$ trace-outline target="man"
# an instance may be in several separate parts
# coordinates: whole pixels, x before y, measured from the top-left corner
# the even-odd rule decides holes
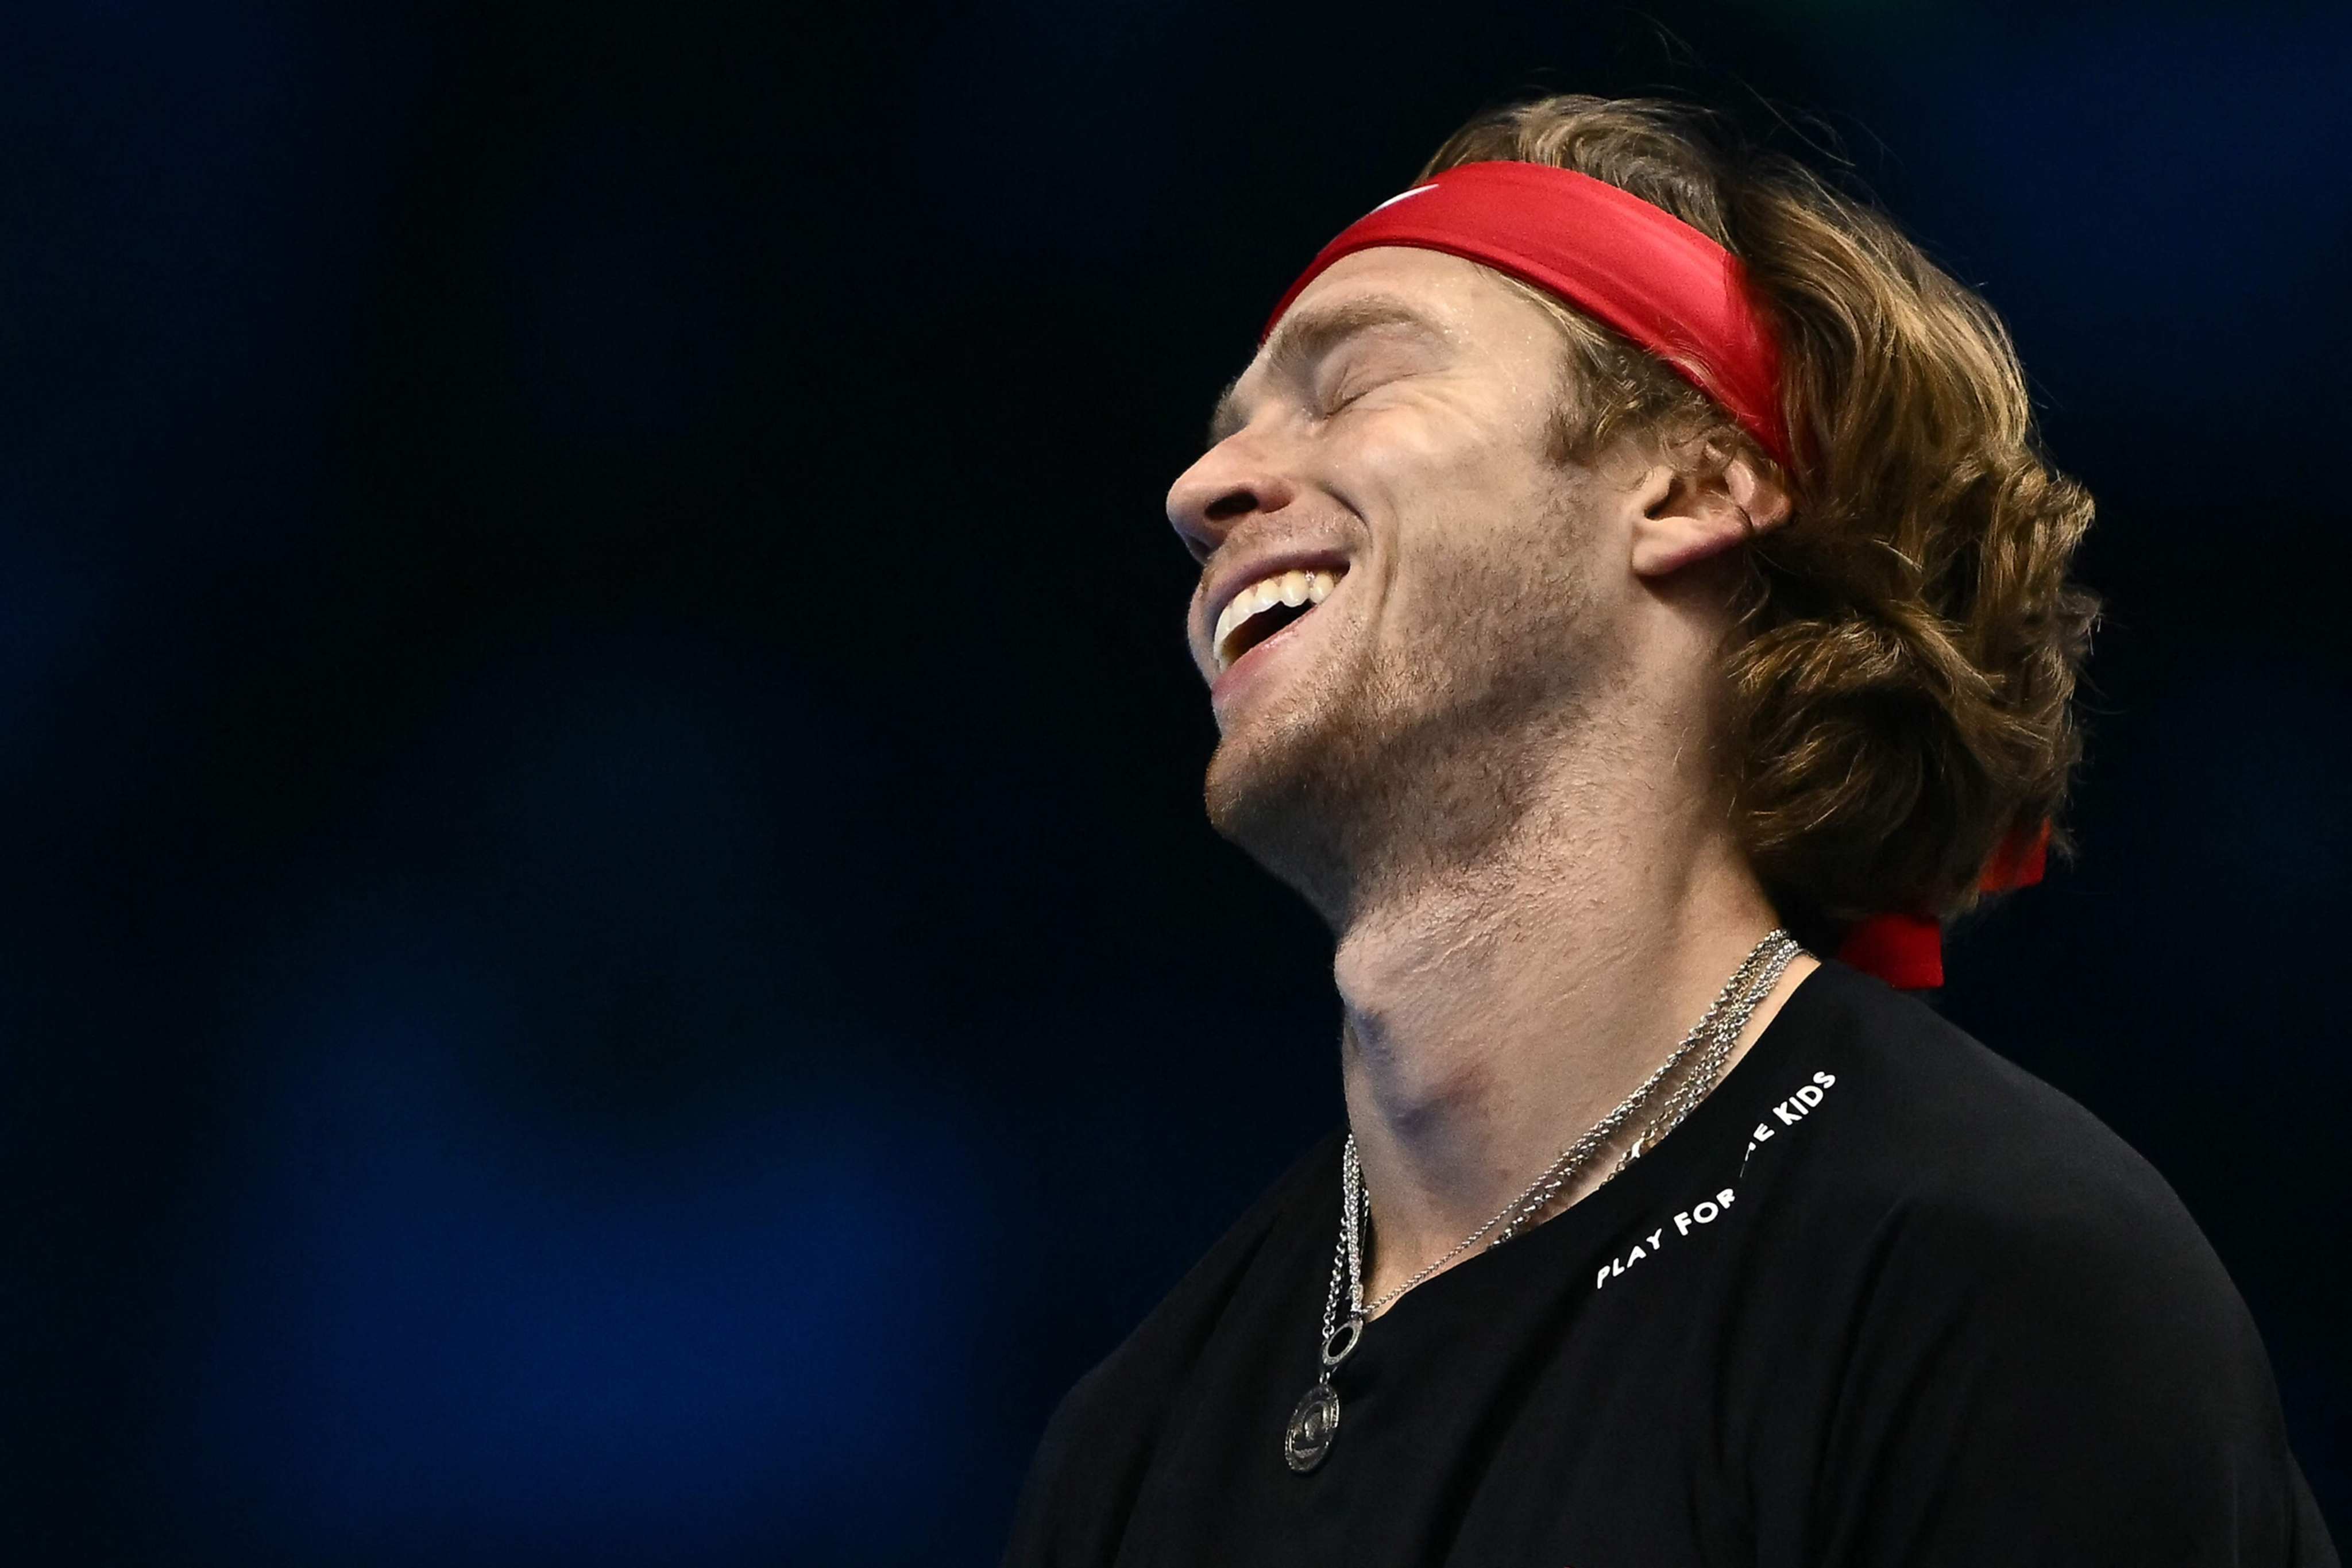
[[[1890,987],[1937,983],[1936,921],[2032,873],[2078,751],[2070,707],[2095,606],[2066,577],[2091,502],[2036,456],[2021,376],[1997,321],[1885,222],[1781,162],[1734,162],[1671,106],[1556,97],[1480,119],[1445,143],[1419,184],[1342,234],[1291,290],[1168,508],[1203,570],[1188,626],[1222,735],[1205,784],[1212,821],[1321,911],[1335,933],[1347,1128],[1307,1154],[1064,1403],[1024,1496],[1009,1563],[1518,1565],[2336,1563],[2284,1436],[2271,1370],[2242,1302],[2164,1182],[2092,1117]]]

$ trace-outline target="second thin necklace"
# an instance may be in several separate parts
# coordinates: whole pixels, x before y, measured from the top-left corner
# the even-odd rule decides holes
[[[1568,1148],[1533,1183],[1494,1216],[1408,1280],[1369,1305],[1362,1299],[1362,1237],[1365,1194],[1356,1145],[1351,1132],[1342,1151],[1342,1200],[1339,1240],[1323,1316],[1319,1373],[1296,1405],[1285,1433],[1284,1456],[1290,1468],[1302,1474],[1317,1468],[1328,1452],[1338,1431],[1341,1405],[1331,1384],[1333,1373],[1359,1345],[1368,1320],[1483,1241],[1496,1246],[1522,1232],[1626,1125],[1640,1114],[1675,1069],[1688,1061],[1691,1068],[1602,1180],[1603,1184],[1674,1129],[1713,1088],[1755,1008],[1772,990],[1801,948],[1785,930],[1776,929],[1752,948],[1706,1013],[1648,1079]],[[1349,1305],[1343,1320],[1339,1313],[1343,1282]]]

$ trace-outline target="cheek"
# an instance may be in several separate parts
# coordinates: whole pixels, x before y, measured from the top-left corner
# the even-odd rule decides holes
[[[1482,604],[1510,598],[1522,580],[1551,581],[1569,564],[1561,557],[1569,477],[1543,454],[1539,405],[1530,400],[1526,407],[1465,406],[1433,400],[1366,413],[1334,449],[1329,479],[1335,497],[1367,521],[1373,543],[1372,573],[1380,604],[1366,609],[1376,622],[1397,622],[1421,631]]]
[[[1432,502],[1416,526],[1402,534],[1392,598],[1399,623],[1454,639],[1493,646],[1494,636],[1549,646],[1563,634],[1565,621],[1583,622],[1601,610],[1599,542],[1589,509],[1555,475],[1530,473],[1505,485],[1488,469]]]
[[[1513,510],[1531,466],[1529,456],[1509,438],[1514,433],[1454,410],[1431,410],[1409,405],[1365,416],[1335,456],[1335,491],[1380,531],[1409,534],[1442,525],[1450,531],[1480,516],[1502,514]]]
[[[1528,454],[1496,441],[1421,451],[1410,466],[1402,465],[1381,476],[1379,492],[1393,521],[1400,544],[1407,554],[1423,548],[1440,554],[1510,557],[1553,534],[1562,504],[1560,475]]]

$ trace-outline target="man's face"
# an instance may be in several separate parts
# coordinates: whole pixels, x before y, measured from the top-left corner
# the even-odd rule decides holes
[[[1538,307],[1476,265],[1439,253],[1393,247],[1360,252],[1330,267],[1301,296],[1220,405],[1210,449],[1171,489],[1168,515],[1205,567],[1190,609],[1189,639],[1222,732],[1205,785],[1212,821],[1337,921],[1373,882],[1434,855],[1456,862],[1500,837],[1528,804],[1539,769],[1586,721],[1621,662],[1611,652],[1627,573],[1597,478],[1547,456],[1564,353],[1556,329]]]

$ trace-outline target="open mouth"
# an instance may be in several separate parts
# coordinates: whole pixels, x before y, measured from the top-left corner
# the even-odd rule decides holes
[[[1305,616],[1327,598],[1344,572],[1296,570],[1274,574],[1246,586],[1234,595],[1219,617],[1211,641],[1220,675],[1245,654]]]

